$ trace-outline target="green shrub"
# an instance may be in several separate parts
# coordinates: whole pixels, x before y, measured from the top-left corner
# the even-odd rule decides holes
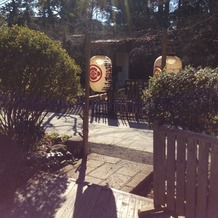
[[[80,68],[61,46],[58,42],[54,42],[44,34],[24,27],[14,26],[10,28],[2,28],[0,32],[0,132],[13,138],[22,144],[26,144],[25,148],[30,148],[31,141],[35,141],[41,134],[40,126],[48,108],[55,107],[57,102],[74,102],[76,97],[80,91]],[[25,135],[27,136],[28,140],[25,140]],[[39,133],[37,135],[35,131]]]
[[[187,67],[179,73],[163,73],[150,79],[149,83],[149,87],[145,92],[145,111],[150,124],[155,120],[189,129],[194,131],[203,132],[201,131],[213,132],[218,128],[217,124],[218,106],[218,68],[214,69],[207,68],[201,69],[196,69],[191,67]]]

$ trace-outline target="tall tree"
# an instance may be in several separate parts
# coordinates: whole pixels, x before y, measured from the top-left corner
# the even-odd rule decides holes
[[[60,10],[60,1],[58,0],[39,0],[37,4],[37,6],[39,13],[38,13],[39,15],[42,19],[42,24],[46,25],[48,24],[50,25],[55,23],[57,17]]]
[[[6,5],[2,7],[2,13],[5,18],[6,22],[7,22],[8,26],[11,26],[15,24],[19,24],[19,23],[21,19],[21,13],[20,8],[21,4],[19,0],[12,0],[11,2],[4,4]]]
[[[34,17],[34,0],[12,0],[11,2],[7,2],[1,9],[1,13],[2,15],[5,19],[9,27],[10,26],[17,24],[23,26],[30,26],[32,18]]]
[[[34,9],[34,0],[23,0],[21,5],[22,9],[22,16],[23,24],[26,26],[30,27],[32,22],[32,18],[35,16]]]

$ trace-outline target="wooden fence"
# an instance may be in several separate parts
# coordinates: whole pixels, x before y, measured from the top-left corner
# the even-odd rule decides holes
[[[106,101],[104,98],[99,98],[95,100],[93,100],[90,107],[92,116],[93,115],[97,115],[98,116],[106,114],[112,115],[111,114],[123,116],[134,116],[140,118],[144,116],[143,110],[144,104],[142,97],[143,95],[143,91],[147,85],[147,82],[142,80],[127,80],[124,87],[117,90],[113,89],[108,92],[108,96]]]
[[[161,126],[156,123],[154,125],[154,204],[155,208],[162,207],[173,212],[178,216],[184,216],[187,218],[218,218],[218,138],[202,134],[194,133],[189,131],[185,131],[167,126]]]
[[[98,99],[91,102],[90,107],[91,115],[96,116],[108,116],[113,115],[125,117],[131,117],[133,116],[137,118],[142,118],[144,117],[143,106],[144,108],[144,103],[142,100],[132,99],[134,100],[122,98],[114,98],[112,102],[110,99],[110,101],[102,99]]]

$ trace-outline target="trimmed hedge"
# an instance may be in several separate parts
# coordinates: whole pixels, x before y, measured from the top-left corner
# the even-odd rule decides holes
[[[77,97],[81,92],[80,83],[80,68],[75,62],[61,46],[58,42],[53,41],[44,34],[40,32],[31,30],[25,27],[14,26],[10,28],[5,27],[1,29],[0,34],[0,134],[6,135],[18,143],[20,147],[25,150],[30,150],[34,144],[43,134],[43,130],[41,127],[42,122],[49,108],[55,108],[51,104],[58,102],[64,102],[72,104],[76,101]]]
[[[204,131],[213,134],[218,131],[218,68],[214,69],[207,68],[201,69],[196,69],[189,66],[177,74],[164,72],[158,76],[150,78],[148,90],[146,88],[144,97],[145,103],[145,110],[149,123],[151,123],[155,120],[160,120],[161,122],[170,124],[194,131],[200,132]]]

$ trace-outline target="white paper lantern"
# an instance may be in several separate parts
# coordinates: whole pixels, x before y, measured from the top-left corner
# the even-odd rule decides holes
[[[166,56],[166,64],[165,71],[168,72],[172,72],[176,73],[180,71],[182,68],[182,62],[180,58],[176,56]],[[156,75],[160,73],[161,73],[162,65],[162,56],[160,56],[155,60],[153,70],[153,74]]]
[[[93,56],[90,60],[90,73],[89,80],[91,89],[95,92],[106,92],[109,88],[111,86],[112,80],[112,63],[110,58],[106,56],[98,55],[97,56]]]

